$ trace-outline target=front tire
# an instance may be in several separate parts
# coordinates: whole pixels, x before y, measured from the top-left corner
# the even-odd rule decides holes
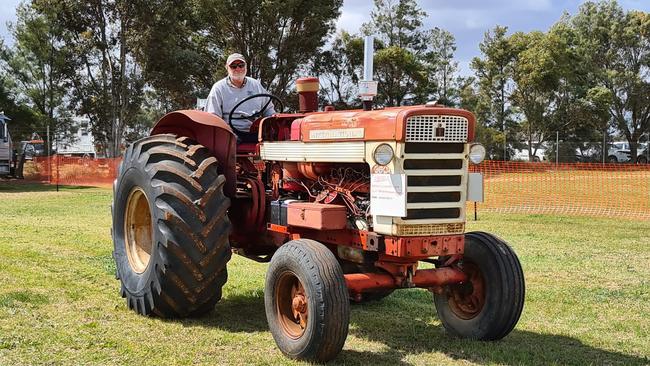
[[[265,289],[265,309],[270,330],[277,345],[284,354],[291,358],[321,362],[333,359],[341,350],[347,337],[350,311],[348,294],[343,273],[340,266],[332,252],[323,245],[313,240],[299,239],[283,245],[273,255],[267,274]]]
[[[510,333],[519,319],[523,308],[525,291],[524,277],[520,263],[514,251],[501,239],[491,234],[483,232],[470,232],[465,235],[465,250],[462,262],[459,266],[468,276],[468,281],[462,284],[448,286],[442,294],[434,294],[434,301],[438,315],[447,332],[457,337],[481,340],[498,340]]]
[[[114,243],[113,255],[117,271],[116,276],[121,282],[121,295],[126,298],[128,307],[140,314],[170,317],[198,316],[210,311],[221,297],[221,290],[227,279],[226,265],[231,255],[228,239],[230,230],[230,224],[227,213],[230,202],[223,194],[224,176],[218,174],[216,160],[206,148],[185,137],[177,138],[173,135],[154,135],[140,140],[131,145],[126,152],[114,185],[113,218],[112,234]]]

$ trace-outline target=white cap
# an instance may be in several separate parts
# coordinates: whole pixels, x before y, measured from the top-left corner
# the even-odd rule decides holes
[[[245,63],[246,63],[244,56],[238,53],[234,53],[230,55],[229,55],[227,59],[226,64],[228,66],[235,61],[241,61]]]

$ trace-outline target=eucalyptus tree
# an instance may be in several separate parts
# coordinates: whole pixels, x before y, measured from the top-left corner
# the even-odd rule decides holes
[[[458,95],[458,86],[456,82],[456,74],[458,70],[458,63],[454,58],[454,54],[456,50],[455,38],[451,32],[437,27],[435,27],[429,33],[427,37],[429,46],[424,58],[427,64],[427,69],[429,73],[430,84],[436,88],[436,92],[434,97],[442,103],[448,105],[453,105],[457,103]]]
[[[295,78],[307,70],[309,64],[335,29],[335,20],[339,17],[343,0],[306,1],[298,0],[225,0],[216,2],[209,0],[197,0],[198,15],[202,25],[200,33],[206,36],[205,41],[208,48],[214,52],[214,57],[220,61],[211,67],[216,77],[224,76],[226,72],[224,68],[225,58],[230,52],[238,52],[244,55],[248,62],[250,76],[260,79],[270,92],[281,96],[289,94]]]
[[[69,138],[71,130],[69,113],[65,107],[66,99],[70,96],[68,79],[71,69],[70,60],[70,49],[67,45],[65,31],[53,21],[54,13],[49,9],[40,13],[28,3],[21,3],[16,10],[16,22],[11,26],[12,34],[15,40],[14,46],[2,53],[7,70],[5,77],[6,86],[10,86],[15,102],[28,105],[34,110],[30,117],[38,117],[38,122],[30,125],[34,132],[38,132],[41,136],[45,136],[47,126],[60,135]],[[20,119],[15,123],[23,123]]]
[[[632,159],[636,158],[638,142],[642,134],[650,130],[650,14],[638,11],[625,11],[614,1],[602,1],[598,2],[586,2],[580,8],[578,13],[569,21],[576,34],[576,48],[586,64],[590,66],[592,77],[609,95],[609,112],[614,123],[630,143]]]
[[[315,76],[319,77],[321,86],[321,95],[326,101],[326,103],[334,105],[338,109],[344,109],[354,107],[361,104],[358,94],[357,83],[362,78],[363,50],[363,40],[358,36],[352,35],[345,31],[341,31],[333,40],[330,47],[322,52],[319,56],[314,58],[312,66],[312,71]]]
[[[471,67],[475,72],[478,83],[479,107],[489,112],[484,114],[485,120],[479,120],[479,123],[483,124],[485,128],[495,130],[489,134],[494,137],[492,142],[501,146],[487,145],[487,149],[492,157],[506,159],[508,154],[507,142],[515,139],[518,128],[510,101],[510,96],[512,91],[513,61],[513,52],[507,36],[507,27],[497,26],[492,30],[486,32],[483,40],[479,46],[482,56],[474,58],[471,63]]]
[[[54,0],[33,0],[33,7],[41,13],[51,12],[56,15],[54,19],[55,24],[66,32],[66,45],[69,49],[68,63],[73,69],[69,76],[73,92],[71,102],[77,113],[89,117],[95,142],[101,146],[108,156],[118,156],[124,144],[124,135],[130,128],[141,108],[144,81],[127,42],[127,34],[135,15],[135,10],[130,1],[124,0],[70,0],[65,2]]]
[[[423,58],[427,48],[427,34],[422,27],[422,22],[426,14],[414,0],[375,0],[370,22],[364,23],[362,27],[362,32],[367,35],[374,35],[376,39],[375,43],[374,72],[379,84],[377,103],[392,106],[408,103],[418,103],[426,101],[432,92],[427,73],[426,65]]]

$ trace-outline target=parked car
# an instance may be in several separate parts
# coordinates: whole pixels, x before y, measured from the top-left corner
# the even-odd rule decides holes
[[[533,162],[537,162],[546,161],[546,153],[547,149],[543,147],[540,147],[536,149],[532,149],[532,155],[533,153],[532,160]],[[514,155],[512,155],[512,160],[517,161],[529,161],[529,152],[527,148],[522,149],[514,149]]]
[[[626,162],[631,159],[630,146],[628,142],[614,142],[608,150],[608,155],[607,160],[609,163]]]

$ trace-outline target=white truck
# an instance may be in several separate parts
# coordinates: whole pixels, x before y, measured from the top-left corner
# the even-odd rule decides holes
[[[11,119],[2,113],[4,112],[0,112],[0,176],[6,176],[12,174],[15,166],[15,159],[13,146],[10,134],[8,129],[7,122]]]
[[[92,133],[91,133],[89,125],[89,119],[81,117],[76,117],[72,119],[78,128],[76,133],[72,138],[66,139],[61,138],[57,139],[55,148],[57,153],[64,156],[72,156],[96,159],[97,154]]]

